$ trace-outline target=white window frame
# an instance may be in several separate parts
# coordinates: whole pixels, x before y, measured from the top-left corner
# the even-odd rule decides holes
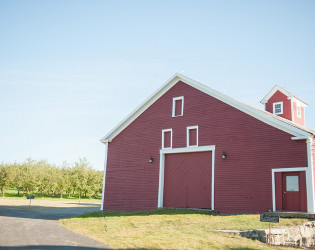
[[[214,194],[215,186],[215,178],[214,180],[215,172],[215,145],[208,145],[210,146],[193,147],[187,148],[163,149],[160,150],[160,162],[159,179],[158,200],[158,208],[163,208],[164,190],[164,186],[165,164],[165,157],[167,154],[182,153],[202,152],[207,151],[211,151],[212,153],[212,164],[211,191],[211,210],[215,209],[214,204],[215,198]]]
[[[183,116],[184,104],[184,96],[179,96],[181,97],[174,97],[173,100],[172,115],[172,117],[176,117]],[[177,100],[182,100],[182,106],[181,115],[177,115],[177,116],[175,115],[176,103]]]
[[[162,132],[162,147],[160,148],[165,149],[171,149],[172,147],[172,129],[163,129]],[[170,147],[164,147],[164,136],[166,132],[171,132],[170,145]]]
[[[297,117],[300,118],[301,118],[302,108],[300,104],[296,103],[297,109]]]
[[[275,102],[277,103],[273,103],[273,114],[278,115],[283,114],[283,102]],[[279,104],[281,104],[281,112],[277,113],[275,111],[275,106]]]
[[[198,125],[194,126],[191,126],[187,127],[186,131],[187,131],[186,139],[187,143],[187,147],[197,147],[198,145]],[[193,130],[191,129],[196,129],[196,145],[190,145],[189,130]]]

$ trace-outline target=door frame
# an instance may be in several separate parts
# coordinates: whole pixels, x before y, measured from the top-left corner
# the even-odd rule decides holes
[[[312,189],[311,183],[309,183],[309,168],[307,167],[299,167],[295,168],[286,168],[272,169],[272,194],[273,212],[274,212],[277,210],[276,205],[276,199],[275,180],[275,173],[290,172],[298,172],[305,171],[306,183],[306,188],[307,206],[307,210],[308,212],[312,212],[312,204],[310,204],[312,199],[312,197],[310,197],[312,193],[310,189]]]
[[[211,209],[214,210],[214,179],[215,157],[215,145],[211,145],[207,146],[198,146],[181,148],[167,149],[161,149],[160,152],[160,162],[159,179],[158,200],[158,208],[163,208],[164,188],[164,182],[165,156],[167,154],[184,153],[203,152],[207,151],[212,152],[212,166],[211,172],[212,170],[211,185]]]

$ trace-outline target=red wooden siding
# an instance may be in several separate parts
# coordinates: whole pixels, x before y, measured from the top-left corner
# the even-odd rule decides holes
[[[292,120],[291,109],[291,100],[288,99],[287,96],[278,90],[274,94],[268,101],[265,105],[267,111],[271,113],[273,113],[273,103],[279,102],[283,102],[283,114],[277,115],[287,119]]]
[[[182,82],[178,82],[134,121],[110,142],[108,148],[108,156],[104,202],[104,209],[129,210],[135,210],[156,209],[158,200],[159,174],[159,159],[162,142],[161,131],[166,128],[173,128],[173,148],[186,147],[187,143],[187,126],[198,125],[199,146],[216,145],[215,152],[215,183],[214,196],[215,210],[225,213],[255,213],[272,209],[272,188],[271,168],[286,168],[307,166],[307,147],[304,140],[298,141],[291,140],[292,135],[275,128],[260,121]],[[185,96],[184,116],[172,117],[173,97]],[[227,158],[222,160],[221,156],[223,151],[227,153]],[[151,155],[154,159],[152,164],[148,162]]]
[[[298,117],[297,114],[297,106],[296,102],[293,102],[293,120],[294,122],[299,124],[303,126],[305,125],[305,113],[304,109],[305,111],[304,107],[301,106],[301,117]]]
[[[175,116],[181,116],[182,114],[182,107],[183,103],[181,99],[179,99],[175,101]]]
[[[165,168],[164,191],[164,207],[194,208],[211,208],[211,173],[212,165],[211,160],[212,155],[211,152],[198,152],[196,153],[169,154],[165,156]]]
[[[164,148],[168,148],[171,147],[171,131],[168,131],[164,132]]]
[[[197,144],[197,130],[196,128],[194,129],[189,129],[189,146],[196,146]]]

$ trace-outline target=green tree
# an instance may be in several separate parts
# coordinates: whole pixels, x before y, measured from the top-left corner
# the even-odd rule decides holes
[[[0,164],[0,190],[2,194],[2,197],[4,197],[4,193],[6,188],[10,186],[12,179],[12,172],[9,170],[11,170],[8,164],[2,164],[4,163]]]
[[[86,158],[82,158],[84,159],[79,159],[79,161],[74,163],[74,171],[73,175],[74,181],[75,190],[78,192],[79,196],[79,201],[81,197],[81,196],[88,188],[88,181],[87,183],[88,177],[88,169],[90,169],[90,165]]]
[[[13,179],[12,184],[11,186],[16,188],[18,191],[18,195],[20,195],[20,191],[23,190],[23,168],[22,164],[18,163],[14,163],[13,165],[12,163],[12,177]]]
[[[37,162],[36,166],[37,180],[37,187],[39,192],[41,192],[42,196],[42,200],[44,197],[44,191],[46,190],[50,180],[50,178],[49,174],[51,166],[45,161],[39,161],[41,162]]]
[[[35,167],[36,162],[30,158],[29,158],[23,163],[22,164],[22,171],[21,175],[23,176],[22,181],[22,186],[25,196],[25,193],[29,194],[29,193],[34,191],[36,188],[38,183],[37,180],[38,174]]]

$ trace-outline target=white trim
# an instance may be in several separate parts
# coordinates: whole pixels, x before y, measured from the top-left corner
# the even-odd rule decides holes
[[[115,137],[132,122],[148,108],[165,93],[171,88],[179,81],[182,81],[191,86],[221,101],[247,114],[248,114],[265,123],[295,136],[308,136],[313,133],[311,133],[280,120],[273,117],[255,108],[234,99],[226,95],[207,86],[200,83],[181,74],[176,73],[175,75],[166,82],[137,108],[131,113],[106,135],[99,141],[103,142],[107,140],[111,140]]]
[[[293,105],[294,107],[293,102],[293,100],[290,100],[291,108],[291,119],[294,123],[295,121],[295,120],[294,117],[295,119],[294,112]]]
[[[105,186],[106,174],[107,164],[108,148],[108,143],[105,143],[105,152],[104,167],[103,180],[102,195],[102,201],[100,210],[103,210],[104,199],[105,191]]]
[[[273,212],[277,211],[276,210],[276,205],[275,188],[275,173],[280,172],[294,172],[305,171],[306,173],[306,184],[307,200],[307,204],[309,207],[308,203],[309,195],[310,195],[308,191],[308,184],[309,186],[307,179],[308,171],[308,167],[298,167],[294,168],[282,168],[272,169],[272,196],[273,208]]]
[[[273,103],[273,114],[278,115],[283,114],[283,102],[275,102],[277,103]],[[281,104],[281,112],[277,113],[274,111],[276,110],[275,106],[279,104]]]
[[[271,97],[272,96],[278,91],[282,92],[283,94],[287,96],[288,99],[294,99],[295,101],[299,101],[300,103],[306,107],[307,107],[307,103],[304,102],[296,97],[286,90],[281,87],[277,85],[275,86],[274,86],[272,90],[259,102],[265,105]]]
[[[187,133],[186,137],[187,147],[194,147],[198,146],[198,125],[194,126],[190,126],[186,128],[186,133]],[[189,130],[193,130],[191,129],[196,129],[196,145],[189,145],[190,143]]]
[[[161,149],[160,152],[160,163],[159,180],[158,201],[158,208],[163,208],[164,185],[164,180],[165,160],[165,154],[181,153],[198,152],[207,151],[211,151],[212,153],[212,163],[211,192],[211,209],[214,210],[214,176],[215,170],[214,172],[215,164],[214,165],[215,157],[215,145],[212,145],[208,146],[192,147],[169,149]]]
[[[310,137],[301,136],[299,137],[291,137],[292,140],[306,140],[310,138]]]
[[[181,97],[174,97],[173,100],[172,115],[172,117],[176,117],[183,116],[184,106],[184,96],[179,96]],[[177,100],[181,100],[182,102],[181,110],[181,114],[179,115],[175,115],[176,107],[176,102]]]
[[[306,181],[307,203],[307,211],[310,213],[315,213],[315,202],[314,197],[315,193],[314,188],[314,180],[313,157],[312,146],[313,140],[310,138],[303,138],[308,140],[306,140],[307,146],[307,151],[308,167],[286,168],[272,169],[272,193],[273,207],[273,211],[276,211],[275,189],[275,175],[273,175],[277,172],[290,172],[301,171],[305,171],[306,177]]]
[[[292,101],[293,101],[303,107],[308,107],[308,105],[304,102],[303,102],[298,99],[294,97],[291,96],[287,98],[290,99]]]
[[[314,179],[313,152],[312,148],[313,140],[309,138],[306,142],[307,144],[308,165],[307,184],[307,194],[308,192],[307,199],[308,203],[307,204],[308,208],[308,212],[313,213],[315,213],[315,208],[314,197],[315,193],[314,188]]]
[[[171,146],[166,148],[172,148],[172,129],[163,129],[162,132],[162,143],[161,148],[165,148],[164,145],[164,134],[167,132],[171,132],[170,145]]]

